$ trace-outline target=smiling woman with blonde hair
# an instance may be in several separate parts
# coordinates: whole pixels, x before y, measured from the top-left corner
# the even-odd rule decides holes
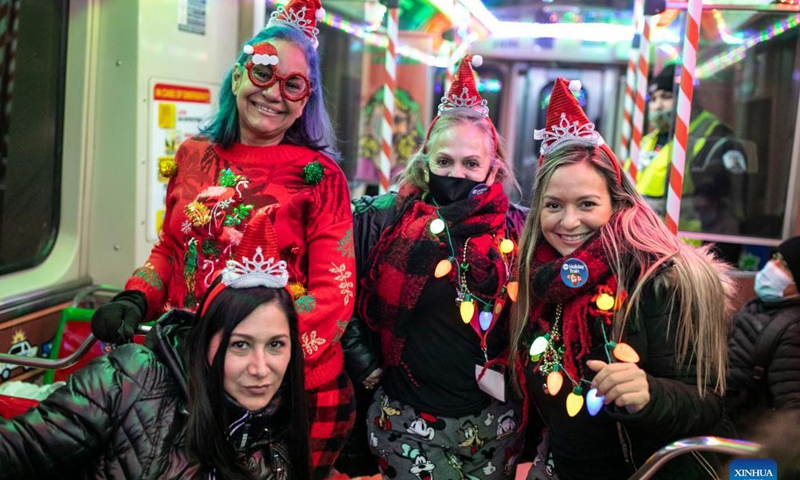
[[[512,321],[512,357],[527,376],[527,389],[539,415],[531,428],[546,425],[547,459],[561,480],[628,478],[655,450],[686,436],[731,434],[730,422],[722,407],[727,357],[726,348],[732,282],[727,275],[728,267],[713,258],[707,250],[691,248],[672,235],[622,172],[615,157],[580,108],[569,88],[579,87],[558,78],[549,104],[546,129],[536,133],[543,141],[533,200],[520,243],[520,290]],[[685,456],[664,468],[657,478],[703,478],[714,470],[710,456]]]

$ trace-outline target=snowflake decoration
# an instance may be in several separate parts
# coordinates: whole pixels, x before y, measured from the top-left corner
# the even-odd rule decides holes
[[[534,135],[534,139],[539,140],[543,140],[540,150],[540,155],[545,155],[562,145],[575,142],[586,145],[595,146],[600,146],[605,143],[603,139],[595,129],[595,125],[591,122],[581,125],[578,121],[570,122],[568,121],[565,113],[561,113],[559,125],[553,125],[549,128],[553,131],[547,129],[535,130]]]
[[[310,336],[307,332],[302,334],[301,341],[305,356],[309,356],[318,351],[320,346],[326,343],[326,339],[317,336],[317,331],[315,330],[310,333]]]
[[[352,275],[352,272],[347,271],[345,264],[338,265],[332,263],[333,268],[328,269],[330,272],[336,274],[335,280],[339,281],[340,293],[344,296],[343,300],[345,306],[349,304],[350,299],[354,296],[353,289],[354,285],[352,281],[349,280]]]
[[[349,258],[354,258],[355,254],[354,250],[354,246],[352,232],[352,228],[346,232],[344,237],[339,241],[336,250],[340,252],[341,256]]]
[[[264,259],[261,247],[257,247],[252,259],[242,257],[242,263],[238,262],[232,259],[227,261],[227,265],[222,274],[222,280],[227,286],[237,288],[244,288],[258,286],[262,286],[274,288],[282,288],[287,284],[288,278],[287,263],[284,261],[276,261],[274,258]]]

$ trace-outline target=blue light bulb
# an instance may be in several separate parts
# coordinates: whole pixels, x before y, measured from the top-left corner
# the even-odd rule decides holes
[[[482,330],[485,331],[491,326],[492,318],[492,311],[481,311],[479,314],[479,323]]]
[[[590,415],[594,416],[602,409],[604,400],[604,395],[597,396],[597,388],[593,388],[588,391],[586,397],[586,401],[587,409]]]

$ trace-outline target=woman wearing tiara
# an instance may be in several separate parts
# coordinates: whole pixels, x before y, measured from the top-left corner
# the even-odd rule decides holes
[[[557,79],[550,101],[545,131],[536,131],[543,144],[531,208],[520,242],[520,290],[513,317],[513,359],[520,359],[528,378],[525,387],[535,408],[531,417],[532,439],[546,426],[547,445],[542,445],[529,478],[547,479],[554,470],[560,480],[626,479],[655,451],[678,439],[701,435],[731,436],[733,432],[722,403],[727,359],[726,348],[732,286],[726,267],[703,249],[691,248],[670,232],[622,173],[616,158],[579,107],[566,79]],[[661,479],[691,479],[716,478],[713,456],[693,453],[669,462],[655,477]]]

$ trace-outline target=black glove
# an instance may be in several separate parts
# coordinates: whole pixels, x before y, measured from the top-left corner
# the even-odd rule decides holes
[[[108,303],[99,307],[92,317],[91,324],[92,332],[97,339],[106,342],[118,344],[128,343],[132,338],[139,323],[146,317],[147,301],[143,292],[136,290],[127,290],[118,294]]]

